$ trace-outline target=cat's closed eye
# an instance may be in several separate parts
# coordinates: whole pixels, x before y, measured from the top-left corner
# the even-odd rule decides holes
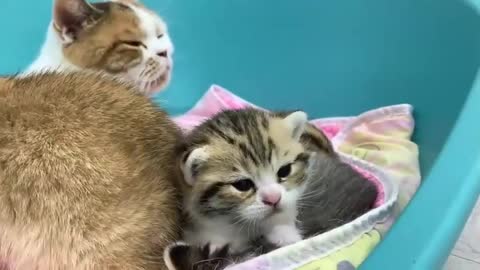
[[[159,39],[163,37],[165,35],[163,34],[159,34],[157,37],[157,39]]]
[[[239,180],[235,181],[237,182],[232,183],[232,186],[241,192],[246,192],[252,189],[254,189],[255,185],[253,181],[250,179],[243,179]]]
[[[121,43],[128,45],[128,46],[137,47],[142,47],[147,48],[147,46],[143,43],[139,41],[132,40],[130,41],[124,41]]]

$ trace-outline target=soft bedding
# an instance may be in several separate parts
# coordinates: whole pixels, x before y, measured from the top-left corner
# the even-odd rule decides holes
[[[403,104],[374,109],[356,116],[314,119],[310,122],[320,129],[330,138],[335,149],[343,160],[351,165],[376,184],[380,192],[374,209],[353,221],[326,233],[274,251],[237,265],[229,266],[230,270],[251,269],[288,269],[311,270],[315,269],[352,270],[359,266],[387,232],[394,220],[412,198],[420,183],[420,175],[417,145],[411,141],[414,125],[411,105]],[[186,132],[221,110],[245,108],[249,106],[259,108],[259,107],[235,95],[222,87],[213,85],[190,111],[173,119]]]

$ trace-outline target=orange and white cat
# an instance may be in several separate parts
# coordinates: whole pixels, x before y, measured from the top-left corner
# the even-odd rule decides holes
[[[103,71],[123,80],[134,83],[143,94],[150,95],[165,88],[170,80],[173,61],[172,56],[174,47],[169,35],[166,23],[154,12],[135,0],[115,0],[103,2],[89,3],[85,0],[54,0],[53,17],[48,29],[46,39],[38,57],[26,70],[26,74],[47,70],[88,70]]]
[[[129,84],[125,84],[97,72],[52,72],[23,77],[0,78],[0,270],[167,270],[162,260],[163,249],[180,237],[180,193],[178,189],[181,173],[177,166],[177,145],[183,142],[181,132],[163,111]]]

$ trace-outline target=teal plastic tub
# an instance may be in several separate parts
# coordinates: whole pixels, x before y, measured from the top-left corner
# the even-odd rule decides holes
[[[174,77],[170,88],[157,98],[173,114],[184,112],[194,104],[212,83],[221,84],[248,100],[272,109],[303,108],[312,117],[343,116],[356,114],[382,106],[401,103],[410,103],[415,107],[416,129],[414,140],[420,147],[423,183],[416,196],[385,239],[361,269],[416,270],[440,269],[455,242],[480,191],[480,84],[474,84],[480,61],[480,18],[470,6],[459,0],[406,0],[396,1],[374,0],[183,0],[151,0],[145,2],[165,17],[170,26],[172,37],[176,47]],[[50,16],[51,0],[20,1],[14,0],[3,0],[0,9],[1,40],[0,47],[0,73],[13,73],[22,70],[35,56],[43,40]]]

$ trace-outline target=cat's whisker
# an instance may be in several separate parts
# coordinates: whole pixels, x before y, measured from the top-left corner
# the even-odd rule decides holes
[[[319,197],[323,196],[322,195],[321,193],[319,194],[311,194],[307,196],[303,196],[299,198],[299,201],[308,200],[312,198]]]
[[[314,203],[312,203],[300,201],[301,202],[297,202],[297,205],[301,205],[314,206],[319,206],[318,204]]]
[[[244,222],[248,221],[247,219],[242,216],[239,215],[239,216],[233,218],[234,222],[232,225],[236,225],[246,223]]]
[[[238,230],[241,232],[243,232],[245,227],[247,223],[248,222],[243,222],[241,225],[240,229]]]
[[[319,192],[319,190],[312,190],[314,191],[305,192],[301,195],[304,195],[315,194]]]
[[[301,198],[303,198],[307,196],[314,195],[319,195],[323,193],[325,191],[321,189],[315,189],[315,190],[308,192],[303,193],[301,196]]]
[[[314,209],[318,209],[318,205],[312,205],[301,204],[297,205],[297,207],[299,210]]]
[[[254,234],[255,236],[255,229],[254,224],[255,226],[255,220],[251,220],[249,224],[249,227],[248,232],[250,232],[250,227],[252,228],[252,232],[251,236],[253,237],[250,237],[250,234],[248,238],[250,239],[253,238]]]
[[[314,197],[318,196],[320,195],[315,194],[312,194],[308,195],[302,196],[298,199],[299,201],[306,200],[307,200]]]

